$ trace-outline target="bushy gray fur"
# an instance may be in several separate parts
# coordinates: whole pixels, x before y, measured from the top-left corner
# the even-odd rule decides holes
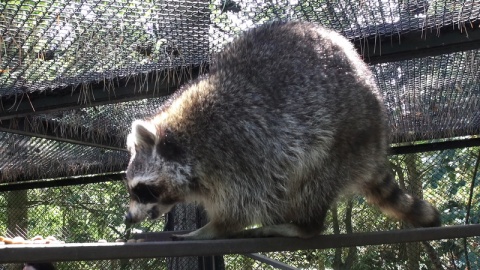
[[[229,45],[214,58],[210,74],[184,87],[165,104],[157,115],[145,121],[135,121],[127,143],[132,155],[127,172],[128,185],[131,201],[127,219],[132,222],[139,222],[148,216],[155,218],[168,211],[175,203],[195,201],[203,205],[211,221],[201,229],[180,237],[188,239],[206,239],[230,237],[270,236],[274,235],[308,237],[321,233],[327,210],[340,194],[350,191],[364,195],[388,214],[407,221],[416,226],[440,226],[439,212],[429,203],[406,194],[393,180],[387,161],[388,136],[385,111],[381,97],[370,70],[360,58],[351,44],[341,35],[312,23],[290,22],[286,23],[274,22],[248,31]],[[260,228],[244,231],[246,226],[261,224]]]

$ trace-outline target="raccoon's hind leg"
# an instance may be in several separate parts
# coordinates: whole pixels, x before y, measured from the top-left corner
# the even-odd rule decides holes
[[[324,227],[324,223],[328,209],[328,207],[318,207],[318,211],[314,218],[309,216],[304,219],[300,216],[295,220],[289,223],[283,223],[277,224],[267,225],[257,228],[240,231],[231,236],[234,238],[249,238],[272,237],[291,237],[308,238],[319,235],[323,231]]]
[[[370,203],[372,203],[380,207],[382,211],[389,215],[407,222],[416,227],[435,227],[441,225],[440,214],[436,208],[426,201],[420,199],[408,194],[398,186],[391,173],[385,173],[381,181],[367,183],[364,193]]]
[[[300,226],[290,223],[274,225],[269,225],[257,228],[244,230],[232,231],[221,231],[215,228],[216,226],[211,223],[209,223],[200,229],[181,235],[172,235],[173,239],[184,240],[203,240],[212,239],[235,238],[250,238],[273,237],[277,236],[280,237],[293,237],[308,238],[320,233],[321,229],[315,233],[305,230]]]

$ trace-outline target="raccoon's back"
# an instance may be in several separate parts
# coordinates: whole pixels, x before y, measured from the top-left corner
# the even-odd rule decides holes
[[[381,138],[385,137],[385,113],[379,93],[370,70],[357,54],[351,43],[339,34],[312,23],[290,22],[273,22],[248,31],[229,45],[214,58],[210,81],[214,86],[216,107],[212,110],[221,112],[222,121],[227,121],[247,123],[252,127],[249,131],[261,129],[265,136],[285,142],[290,138],[299,136],[312,147],[317,143],[324,144],[326,139],[345,133],[352,137],[370,137],[385,144]]]
[[[171,120],[165,121],[171,130],[177,131],[181,143],[187,145],[190,153],[205,164],[204,170],[206,175],[242,172],[256,181],[275,181],[281,183],[287,178],[286,172],[310,159],[339,147],[338,152],[349,152],[353,137],[377,142],[381,153],[385,148],[384,114],[372,75],[368,68],[361,60],[349,42],[338,34],[313,24],[291,22],[268,24],[249,31],[234,41],[216,56],[209,76],[187,86],[165,109],[165,113],[171,115]]]
[[[379,105],[381,98],[370,70],[360,58],[349,41],[337,33],[312,23],[290,22],[274,22],[252,29],[233,42],[214,58],[211,74],[219,79],[217,91],[221,91],[220,102],[228,104],[234,102],[243,106],[247,112],[256,113],[256,108],[263,108],[262,114],[271,113],[278,117],[279,112],[286,118],[302,121],[321,118],[326,119],[331,123],[349,121],[354,121],[384,113]],[[319,121],[319,125],[328,124]]]

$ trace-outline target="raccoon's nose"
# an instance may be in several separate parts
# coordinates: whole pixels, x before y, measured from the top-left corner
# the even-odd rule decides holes
[[[131,224],[135,223],[133,219],[133,217],[131,213],[129,212],[127,212],[124,219],[126,224]]]

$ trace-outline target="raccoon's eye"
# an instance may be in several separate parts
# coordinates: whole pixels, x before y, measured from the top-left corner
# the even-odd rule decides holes
[[[183,155],[183,151],[181,148],[173,138],[165,136],[158,144],[157,146],[157,150],[160,155],[167,160],[169,160],[178,161],[181,157]]]
[[[134,187],[132,188],[131,192],[131,196],[132,200],[134,200],[144,204],[149,203],[154,203],[158,202],[160,194],[158,188],[141,183],[139,183]]]

